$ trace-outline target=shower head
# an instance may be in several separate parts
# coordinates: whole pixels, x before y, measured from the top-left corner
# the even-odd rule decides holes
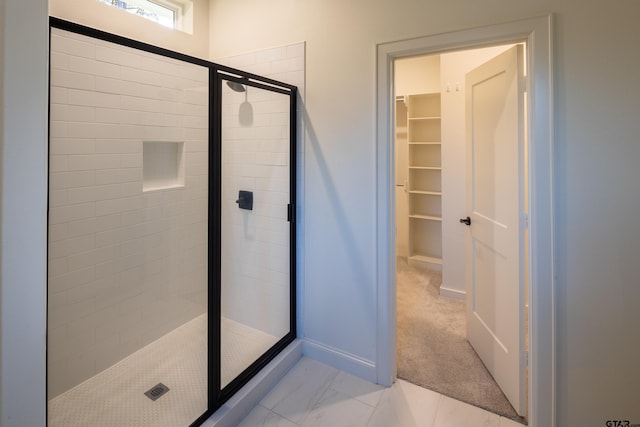
[[[245,86],[239,83],[231,81],[226,81],[227,85],[234,91],[237,92],[245,92],[246,90]]]

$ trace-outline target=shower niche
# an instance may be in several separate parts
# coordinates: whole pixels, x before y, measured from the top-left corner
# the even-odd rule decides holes
[[[184,187],[185,182],[184,165],[184,142],[168,141],[143,141],[143,148],[142,152],[143,164],[143,191],[149,191],[181,187]]]
[[[241,71],[63,21],[51,17],[47,370],[48,426],[199,426],[295,338],[295,226],[290,215],[295,205],[295,137],[296,87]],[[239,209],[239,190],[252,193],[252,209]]]

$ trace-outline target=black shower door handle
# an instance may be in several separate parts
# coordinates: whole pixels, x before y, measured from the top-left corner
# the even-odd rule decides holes
[[[239,193],[238,198],[236,201],[237,204],[240,209],[249,210],[253,210],[253,192],[249,191],[240,190]]]
[[[466,224],[468,226],[472,225],[471,224],[471,220],[469,216],[465,217],[467,218],[463,218],[459,220],[460,222],[461,223]]]

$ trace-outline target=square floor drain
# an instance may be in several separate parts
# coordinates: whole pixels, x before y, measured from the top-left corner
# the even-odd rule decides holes
[[[154,401],[155,401],[165,394],[169,391],[169,388],[165,385],[161,383],[159,383],[146,392],[144,394],[149,398]]]

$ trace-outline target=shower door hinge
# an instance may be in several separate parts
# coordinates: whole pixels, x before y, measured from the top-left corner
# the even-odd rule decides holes
[[[523,365],[527,367],[529,366],[529,362],[528,351],[524,350],[526,351],[522,351],[522,361]]]
[[[295,222],[295,205],[293,204],[288,204],[287,211],[287,221],[293,223]]]

